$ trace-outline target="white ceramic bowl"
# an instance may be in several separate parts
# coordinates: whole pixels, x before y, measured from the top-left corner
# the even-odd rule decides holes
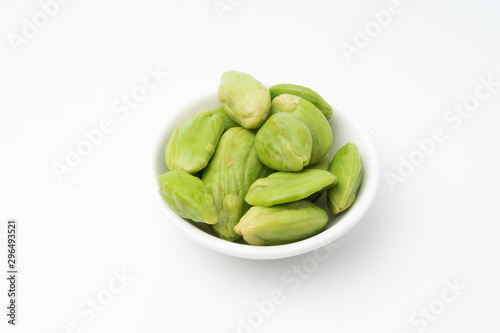
[[[149,187],[158,206],[164,213],[166,221],[175,225],[192,240],[210,249],[234,256],[244,258],[265,260],[289,257],[305,253],[326,245],[341,236],[362,219],[373,201],[376,194],[379,181],[379,161],[374,143],[365,129],[354,117],[345,111],[334,109],[330,122],[333,132],[333,144],[331,152],[331,157],[340,147],[349,142],[354,142],[358,147],[362,158],[364,171],[362,183],[355,202],[348,210],[336,216],[331,215],[326,205],[325,193],[316,203],[329,213],[329,221],[321,233],[311,238],[290,244],[274,246],[254,246],[241,242],[231,242],[223,240],[209,233],[202,223],[193,222],[177,216],[162,199],[158,192],[157,181],[158,176],[168,171],[164,159],[164,149],[171,134],[182,122],[193,116],[199,111],[205,109],[213,109],[220,106],[215,90],[214,92],[198,99],[189,101],[184,105],[178,105],[174,111],[170,108],[168,116],[158,132],[153,134],[149,152],[147,156],[146,175]]]

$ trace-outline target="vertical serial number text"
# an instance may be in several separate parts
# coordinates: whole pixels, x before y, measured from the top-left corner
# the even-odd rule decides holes
[[[16,251],[17,249],[16,244],[17,220],[9,220],[7,224],[7,274],[8,288],[7,295],[8,299],[7,310],[7,322],[12,325],[16,325],[16,317],[17,305],[16,303],[17,299],[16,294],[18,293],[17,286],[17,276],[18,276],[16,259]]]

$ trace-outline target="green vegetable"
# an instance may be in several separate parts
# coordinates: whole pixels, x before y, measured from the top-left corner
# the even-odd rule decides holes
[[[225,124],[225,130],[227,130],[234,127],[239,127],[240,125],[232,120],[227,114],[224,110],[223,106],[215,109],[213,111],[217,113],[223,117]]]
[[[328,171],[310,169],[297,172],[277,172],[272,174],[265,178],[261,178],[255,181],[250,188],[245,198],[246,202],[251,205],[268,207],[279,204],[291,202],[306,198],[315,193],[327,187],[335,186],[336,181],[336,177]]]
[[[258,81],[248,74],[235,71],[228,71],[223,74],[219,85],[218,96],[224,110],[231,119],[245,128],[250,129],[255,129],[260,127],[265,121],[269,115],[271,100],[269,91]]]
[[[281,112],[286,112],[291,114],[306,124],[312,136],[312,149],[309,164],[314,164],[320,160],[330,150],[333,140],[332,130],[328,121],[318,109],[313,104],[302,98],[296,96],[285,94],[283,94],[273,100],[271,106],[271,114],[275,114]]]
[[[194,117],[181,124],[173,133],[168,142],[165,151],[165,159],[167,167],[171,170],[182,170],[187,172],[193,174],[205,168],[213,154],[225,127],[224,119],[218,114],[213,111],[201,111]]]
[[[258,155],[261,161],[270,168],[280,171],[299,171],[305,166],[309,164],[312,147],[312,140],[310,131],[304,123],[295,117],[288,113],[279,113],[271,116],[259,130],[257,133],[255,143]]]
[[[308,166],[303,169],[305,170],[314,169],[328,171],[330,167],[331,162],[330,161],[330,155],[328,152],[321,160],[314,164]],[[330,186],[327,186],[323,188],[315,193],[309,196],[306,200],[313,201],[313,202],[317,200],[321,195],[323,192],[336,185],[336,180],[335,183]]]
[[[269,174],[270,170],[260,161],[257,155],[255,147],[255,135],[252,131],[239,127],[234,127],[225,132],[221,138],[214,155],[206,168],[203,172],[202,179],[214,197],[215,203],[219,216],[219,221],[212,227],[222,239],[233,241],[241,237],[233,229],[240,219],[243,214],[248,210],[249,206],[244,200],[249,188],[254,181]]]
[[[337,152],[334,157],[330,168],[330,172],[337,176],[337,182],[336,186],[328,190],[328,206],[333,214],[337,214],[349,208],[354,202],[362,181],[362,176],[363,172],[361,156],[356,145],[352,143],[348,143]]]
[[[215,224],[219,220],[213,197],[200,179],[183,171],[177,170],[166,172],[158,177],[159,193],[165,201],[176,214],[184,218],[190,219],[196,222],[204,222],[208,224]]]
[[[277,245],[290,243],[302,240],[310,237],[318,233],[325,225],[328,219],[327,212],[308,201],[300,201],[269,207],[254,206],[244,215],[234,229],[239,234],[251,245]]]
[[[290,84],[279,84],[271,87],[269,90],[271,94],[271,98],[272,100],[276,97],[283,94],[288,94],[297,96],[305,99],[315,105],[324,115],[329,120],[332,116],[332,107],[317,93],[309,88],[298,85]]]

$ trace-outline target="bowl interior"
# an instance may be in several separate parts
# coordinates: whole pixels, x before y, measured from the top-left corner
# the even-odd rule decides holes
[[[220,106],[215,92],[178,108],[179,112],[168,117],[152,139],[146,172],[148,184],[157,204],[166,216],[168,221],[173,223],[192,239],[209,248],[226,254],[244,258],[257,259],[274,259],[288,257],[311,251],[327,244],[336,239],[356,224],[364,215],[373,201],[379,183],[379,163],[376,149],[369,135],[360,123],[352,115],[334,108],[332,117],[329,122],[332,128],[334,141],[329,154],[332,158],[336,151],[348,142],[353,142],[358,146],[363,162],[363,179],[355,202],[348,210],[334,217],[327,207],[324,193],[315,203],[328,212],[329,219],[327,224],[321,233],[311,238],[290,244],[282,245],[261,247],[248,245],[244,241],[234,242],[225,241],[212,234],[204,224],[190,221],[177,216],[162,199],[158,192],[157,183],[158,176],[168,171],[164,157],[164,150],[170,136],[178,126],[201,110],[210,110]]]

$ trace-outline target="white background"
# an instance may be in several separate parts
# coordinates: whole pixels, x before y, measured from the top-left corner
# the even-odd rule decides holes
[[[371,12],[388,8],[389,1],[300,1],[232,0],[231,9],[219,16],[211,0],[183,1],[69,1],[45,25],[16,49],[10,40],[41,8],[37,1],[2,1],[0,5],[0,208],[1,270],[6,271],[6,220],[15,217],[19,224],[19,269],[18,326],[6,325],[7,284],[3,275],[0,284],[0,332],[237,332],[242,320],[253,324],[239,332],[500,332],[499,158],[500,86],[458,124],[444,119],[449,109],[474,95],[480,76],[500,82],[500,6],[497,0],[401,0],[399,13],[348,61],[340,49],[343,42],[353,45],[357,30],[375,22]],[[158,210],[145,183],[144,167],[150,134],[178,111],[169,107],[178,98],[193,98],[211,89],[216,90],[222,72],[232,69],[248,72],[266,84],[288,82],[311,86],[328,97],[330,104],[347,106],[370,132],[379,150],[382,174],[378,196],[364,220],[337,241],[338,248],[295,285],[283,278],[295,268],[311,262],[312,253],[276,261],[254,261],[230,257],[204,248],[187,239]],[[74,148],[84,139],[82,131],[95,129],[103,118],[111,118],[115,127],[81,163],[59,181],[51,165],[64,162],[67,146]],[[126,118],[112,112],[112,103],[141,83],[150,67],[170,73]],[[401,159],[420,156],[416,142],[428,139],[435,128],[441,128],[447,137],[392,189],[386,179],[387,172],[397,174]],[[78,312],[88,299],[105,294],[114,272],[123,271],[134,278],[91,318]],[[255,302],[268,305],[273,290],[283,293],[280,304],[273,305],[272,314],[259,312]],[[409,317],[430,306],[439,314],[417,325]],[[464,286],[449,304],[441,301],[441,293],[451,297],[447,282]]]

